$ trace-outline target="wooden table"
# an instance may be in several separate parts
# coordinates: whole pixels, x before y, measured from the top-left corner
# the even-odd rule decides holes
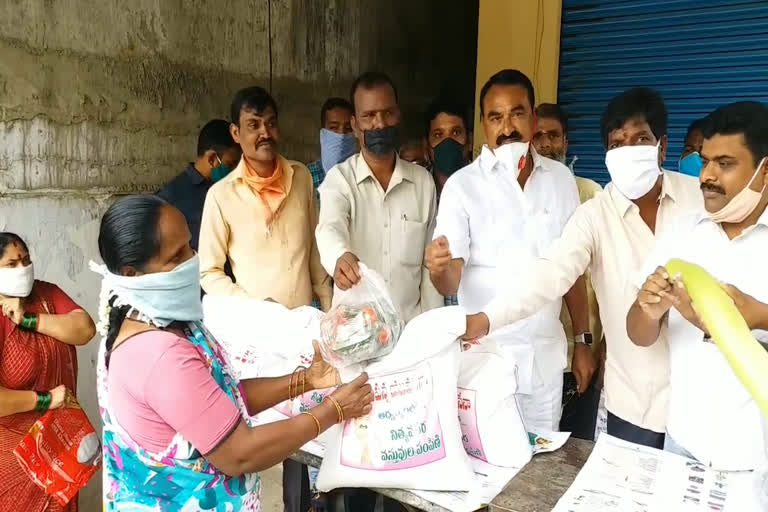
[[[571,438],[561,449],[554,452],[535,456],[509,483],[505,489],[493,500],[489,507],[489,512],[550,512],[554,507],[559,499],[571,485],[577,474],[584,465],[594,446],[594,442]]]
[[[549,512],[571,484],[591,452],[595,443],[577,439],[569,439],[561,449],[552,453],[537,455],[512,479],[504,490],[493,501],[488,508],[489,512]],[[410,506],[428,512],[450,512],[406,490],[400,489],[382,489],[376,488],[376,492]],[[299,452],[291,458],[295,460],[316,467],[320,466],[321,458],[305,452]]]

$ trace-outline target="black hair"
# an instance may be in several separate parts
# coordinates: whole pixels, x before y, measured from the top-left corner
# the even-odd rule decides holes
[[[197,156],[200,157],[204,155],[207,150],[214,150],[217,154],[227,150],[239,147],[232,137],[229,129],[230,123],[221,119],[214,119],[205,124],[199,133],[197,145]]]
[[[353,83],[350,89],[350,102],[352,105],[354,114],[355,96],[356,91],[360,88],[370,89],[377,86],[388,85],[392,88],[396,102],[398,102],[398,94],[396,86],[389,76],[382,72],[374,71],[367,71],[356,78]]]
[[[427,108],[424,115],[424,132],[426,137],[429,138],[431,123],[439,114],[443,113],[459,117],[464,125],[465,131],[469,132],[468,110],[459,103],[447,98],[437,98]]]
[[[555,119],[561,124],[563,135],[566,136],[568,132],[568,120],[566,112],[557,104],[547,103],[541,103],[536,109],[536,114],[538,119],[544,118],[545,119]]]
[[[645,87],[638,87],[629,89],[615,97],[610,101],[601,118],[601,134],[604,145],[607,147],[608,136],[613,131],[620,128],[629,120],[639,117],[646,121],[657,140],[667,134],[667,110],[663,98],[659,92],[653,89]]]
[[[483,86],[480,93],[480,109],[481,117],[485,115],[484,104],[484,100],[491,87],[495,85],[506,86],[516,85],[525,88],[532,111],[535,104],[535,94],[533,84],[527,76],[519,70],[511,69],[505,69],[498,72],[488,79],[488,80]]]
[[[702,132],[705,139],[710,139],[716,135],[731,135],[742,134],[746,145],[753,157],[755,165],[768,155],[768,106],[760,102],[744,101],[721,106],[706,117],[703,123]]]
[[[321,122],[321,127],[325,127],[326,116],[327,112],[336,108],[341,108],[347,110],[351,113],[354,113],[354,108],[350,102],[342,98],[338,97],[331,97],[324,102],[321,108],[320,118]]]
[[[264,88],[257,86],[252,86],[240,90],[236,93],[232,101],[230,110],[231,120],[232,124],[239,124],[240,115],[242,111],[253,111],[261,115],[267,108],[271,107],[277,117],[278,111],[277,105],[272,97]]]
[[[29,252],[28,247],[24,240],[18,235],[14,233],[8,232],[0,232],[0,258],[3,257],[8,246],[15,243],[21,245],[28,254]]]
[[[703,133],[702,131],[705,119],[703,118],[694,121],[690,124],[686,131],[685,140],[687,140],[690,135],[694,132],[698,131]]]
[[[99,253],[109,271],[118,275],[123,267],[130,266],[140,270],[156,255],[160,247],[160,241],[158,235],[158,222],[161,210],[167,203],[159,197],[152,195],[139,195],[122,198],[110,206],[102,218],[98,240]],[[115,298],[114,296],[109,299],[110,310],[109,317],[109,327],[105,342],[107,351],[111,349],[122,324],[131,306],[127,305],[112,308]]]

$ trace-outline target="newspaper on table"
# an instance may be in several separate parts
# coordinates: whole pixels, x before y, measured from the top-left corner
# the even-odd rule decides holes
[[[471,460],[476,478],[472,489],[468,492],[412,491],[416,495],[434,504],[454,512],[472,512],[485,507],[495,498],[518,473],[523,467],[504,467],[494,466],[472,456]],[[552,452],[562,447],[570,437],[570,433],[564,432],[555,432],[543,434],[535,434],[529,433],[529,439],[533,449],[534,456],[538,454]]]
[[[627,442],[603,433],[599,438],[589,458],[569,489],[558,502],[552,512],[757,512],[761,509],[754,498],[752,487],[754,478],[751,472],[728,472],[716,471],[694,460],[664,451]]]

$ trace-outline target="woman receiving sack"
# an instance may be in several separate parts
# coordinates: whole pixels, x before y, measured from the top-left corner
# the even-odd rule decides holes
[[[102,218],[98,250],[105,263],[102,296],[106,335],[98,359],[98,390],[103,422],[105,511],[157,508],[164,510],[260,510],[259,471],[278,463],[343,418],[354,418],[370,412],[372,395],[365,373],[337,389],[320,405],[308,412],[287,420],[256,427],[249,426],[248,417],[311,389],[335,385],[339,376],[317,354],[309,367],[282,377],[249,379],[238,382],[231,374],[214,338],[202,327],[198,257],[189,246],[190,234],[180,211],[154,196],[133,196],[114,203]]]

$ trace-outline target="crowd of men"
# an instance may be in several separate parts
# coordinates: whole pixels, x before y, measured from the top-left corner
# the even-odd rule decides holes
[[[401,113],[396,85],[384,74],[369,71],[354,81],[349,99],[331,98],[320,108],[320,158],[306,165],[281,155],[277,104],[265,89],[251,86],[235,94],[230,121],[212,120],[200,131],[196,160],[158,193],[185,214],[200,261],[204,292],[274,300],[290,308],[310,304],[328,310],[334,286],[343,291],[360,281],[360,262],[382,275],[405,321],[433,308],[458,304],[468,311],[467,338],[491,337],[518,365],[518,400],[528,430],[557,431],[561,415],[564,371],[570,366],[579,392],[584,392],[599,374],[604,381],[609,433],[635,443],[677,451],[724,469],[750,470],[764,453],[759,411],[712,343],[679,283],[656,267],[673,255],[708,264],[716,271],[753,329],[767,329],[768,278],[761,271],[768,242],[768,194],[768,106],[749,102],[727,105],[690,125],[677,171],[662,169],[668,147],[666,106],[658,92],[647,88],[631,88],[610,100],[599,125],[611,182],[604,192],[596,182],[574,176],[575,157],[567,165],[568,117],[557,104],[536,104],[531,80],[517,70],[503,70],[492,76],[481,90],[478,107],[486,142],[473,160],[469,107],[441,97],[426,108],[421,139],[400,144]],[[303,467],[288,461],[284,467],[285,510],[307,510],[306,476]],[[371,495],[350,496],[352,510],[371,510]],[[574,343],[570,357],[560,311],[567,309],[566,324]],[[730,443],[729,426],[748,442]]]

